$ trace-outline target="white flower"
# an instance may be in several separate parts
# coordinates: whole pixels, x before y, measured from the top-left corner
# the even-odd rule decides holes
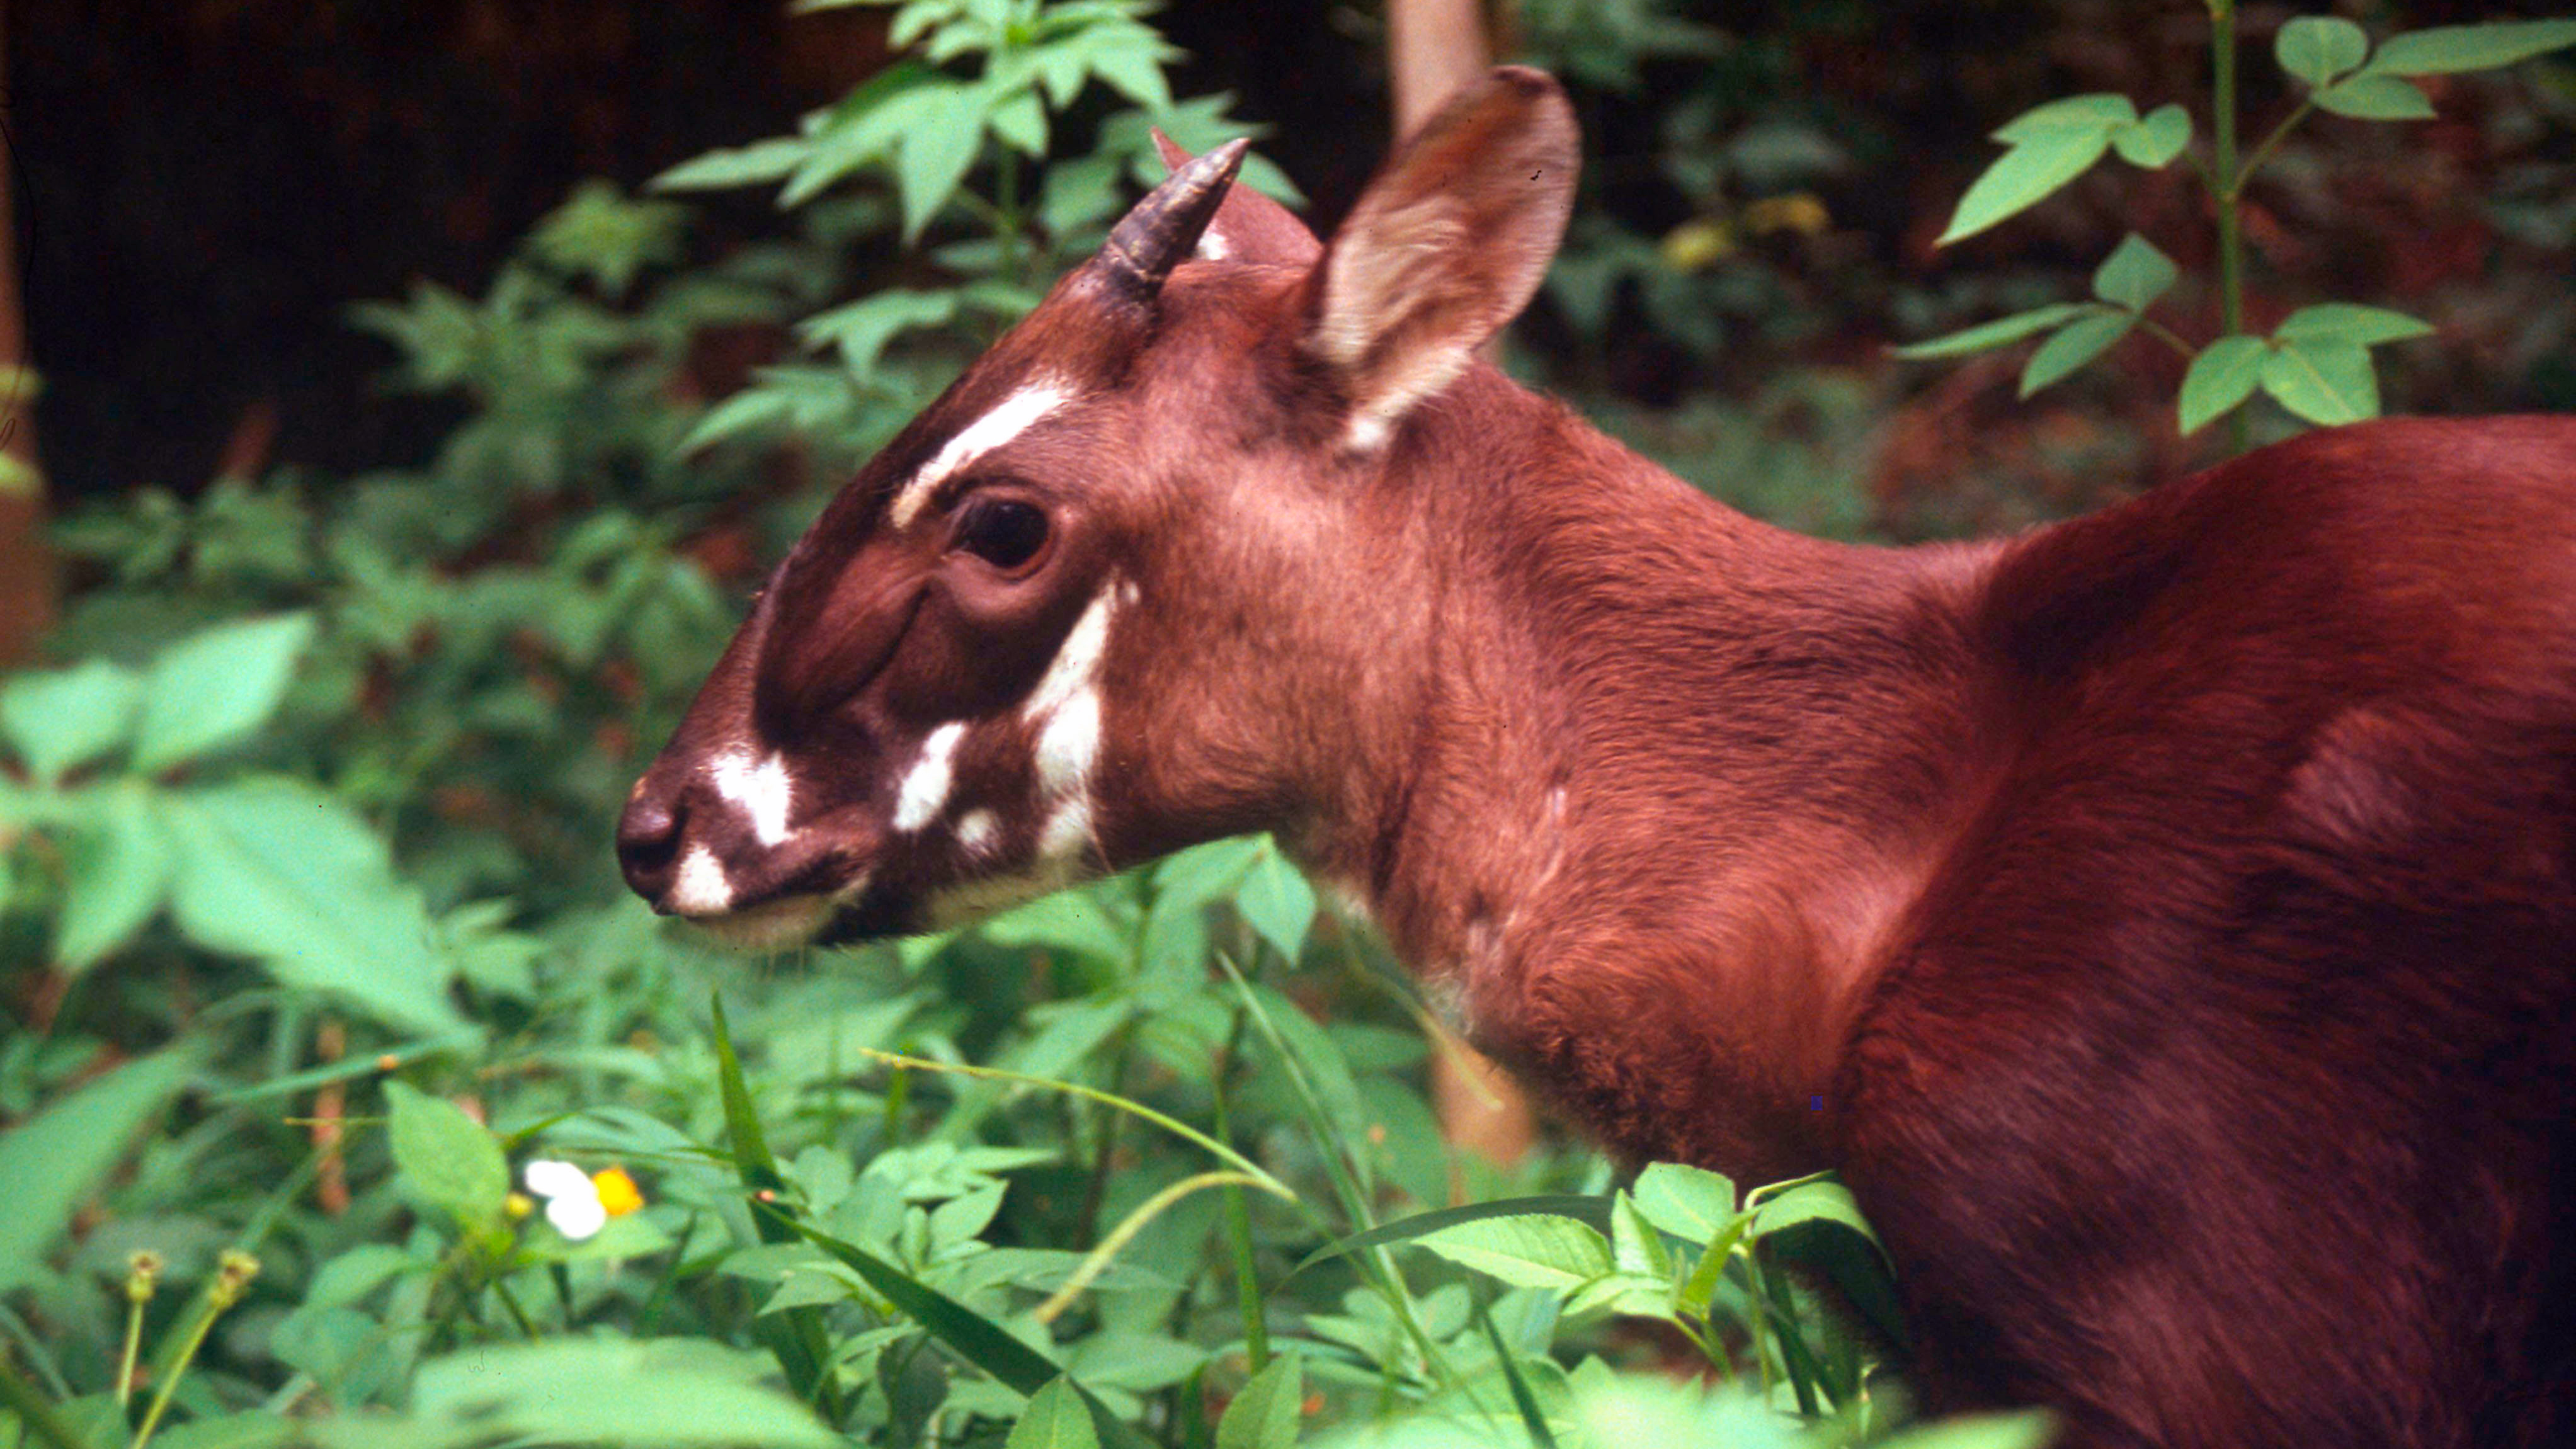
[[[600,1232],[610,1214],[592,1177],[571,1163],[549,1160],[531,1160],[522,1171],[527,1190],[544,1201],[544,1212],[549,1222],[567,1239],[581,1242]]]

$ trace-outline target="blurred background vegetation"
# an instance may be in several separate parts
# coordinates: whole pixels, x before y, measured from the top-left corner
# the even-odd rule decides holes
[[[1633,1180],[1561,1135],[1492,1158],[1443,1140],[1421,1010],[1380,944],[1332,915],[1266,842],[1226,842],[948,938],[760,963],[715,955],[658,924],[615,880],[609,822],[764,573],[827,495],[1155,179],[1149,122],[1196,148],[1251,130],[1267,185],[1328,231],[1390,144],[1389,14],[1379,7],[954,0],[782,8],[773,0],[191,0],[141,8],[14,0],[4,18],[15,308],[0,316],[12,469],[0,497],[0,633],[27,666],[0,690],[0,1268],[0,1445],[31,1424],[60,1443],[388,1443],[1083,1442],[1083,1435],[1264,1447],[1354,1424],[1422,1443],[1648,1430],[1758,1444],[1878,1437],[1903,1420],[1865,1234],[1826,1184],[1738,1202],[1735,1187],[1671,1170]],[[1959,247],[1933,246],[2009,118],[2078,92],[2207,108],[2208,16],[2198,5],[2025,0],[1688,6],[1643,0],[1524,0],[1487,16],[1496,53],[1556,70],[1581,108],[1588,172],[1569,244],[1505,360],[1704,488],[1791,527],[1889,541],[2010,528],[2115,501],[2224,454],[2225,429],[2175,427],[2184,358],[2140,332],[2036,398],[2015,396],[2023,348],[1959,362],[1898,362],[1890,347],[2086,293],[2098,263],[2134,231],[2181,265],[2157,315],[2196,344],[2220,332],[2206,200],[2184,169],[2107,168]],[[2389,412],[2576,409],[2576,67],[2564,53],[2507,70],[2426,77],[2436,118],[2398,125],[2321,114],[2287,137],[2245,199],[2252,330],[2328,299],[2405,310],[2435,329],[2376,354]],[[630,1172],[643,1204],[594,1237],[546,1226],[510,1188],[537,1155]],[[2246,124],[2259,136],[2301,93],[2265,56],[2291,8],[2244,9]],[[2344,5],[2373,34],[2513,16],[2512,5]],[[1092,1097],[888,1061],[882,1053],[1077,1086]],[[1402,1219],[1413,1227],[1309,1265],[1323,1245]],[[1959,1444],[2026,1442],[2011,1421],[1962,1430]],[[2256,440],[2298,425],[2257,397]],[[1511,1217],[1411,1216],[1503,1200]]]

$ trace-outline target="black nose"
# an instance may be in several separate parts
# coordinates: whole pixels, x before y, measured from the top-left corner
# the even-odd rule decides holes
[[[672,884],[686,813],[675,795],[656,788],[648,781],[644,789],[630,800],[621,817],[615,841],[621,869],[631,889],[658,907]]]

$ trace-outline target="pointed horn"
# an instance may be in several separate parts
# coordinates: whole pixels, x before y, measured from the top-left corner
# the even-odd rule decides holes
[[[1114,228],[1100,252],[1100,265],[1120,291],[1139,301],[1151,301],[1175,266],[1192,251],[1221,203],[1250,143],[1239,138],[1186,163],[1137,204]]]

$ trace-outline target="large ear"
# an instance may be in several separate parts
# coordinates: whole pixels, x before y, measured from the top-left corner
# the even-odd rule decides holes
[[[1241,182],[1230,185],[1209,226],[1199,239],[1196,253],[1200,259],[1302,267],[1310,266],[1322,252],[1322,244],[1300,219],[1278,203]],[[1176,172],[1194,157],[1156,127],[1150,133],[1165,166]]]
[[[1571,108],[1554,79],[1533,69],[1504,66],[1464,89],[1431,118],[1381,169],[1328,245],[1315,288],[1306,350],[1338,373],[1354,406],[1350,436],[1354,447],[1375,446],[1410,407],[1448,384],[1468,366],[1476,349],[1517,315],[1534,293],[1558,244],[1570,212],[1579,162],[1579,135]]]

